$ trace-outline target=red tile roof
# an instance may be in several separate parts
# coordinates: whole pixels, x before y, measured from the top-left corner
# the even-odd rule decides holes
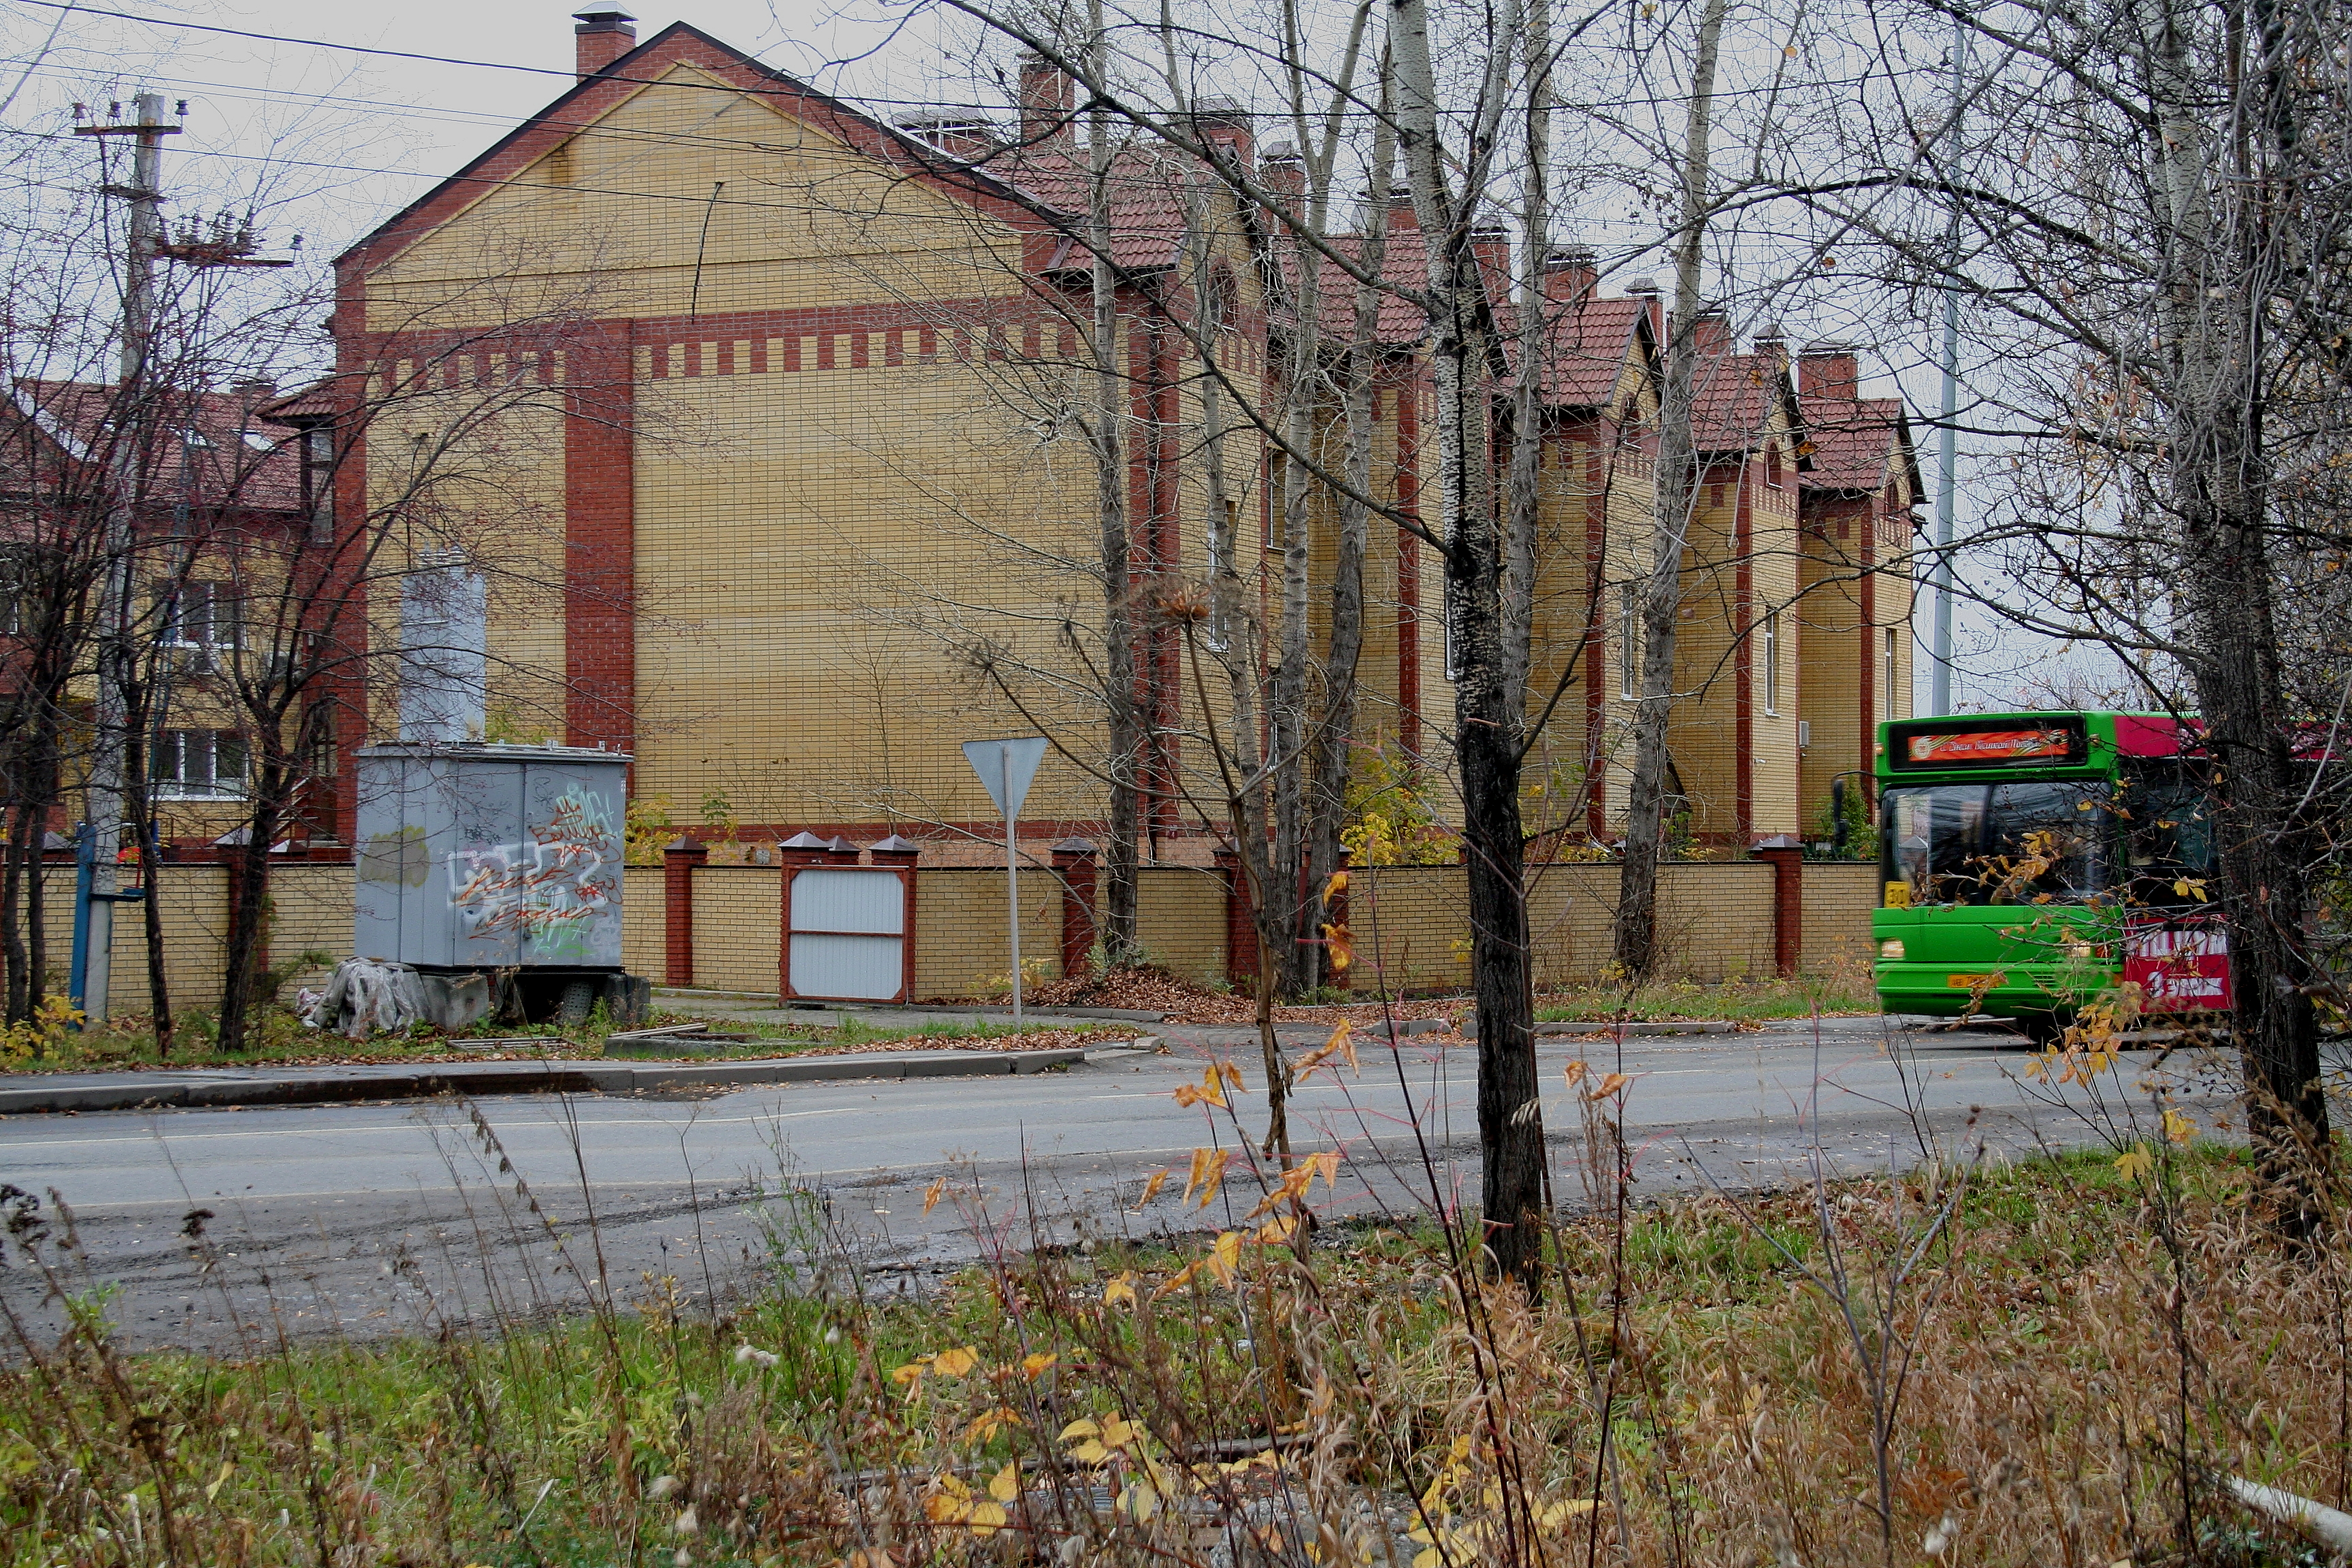
[[[1569,303],[1547,305],[1558,314],[1550,321],[1543,389],[1546,405],[1552,407],[1597,407],[1606,405],[1613,396],[1650,302],[1643,297],[1601,299],[1587,294]]]
[[[1898,460],[1910,462],[1907,424],[1900,399],[1857,399],[1832,396],[1801,396],[1806,438],[1813,445],[1810,471],[1802,479],[1803,487],[1808,489],[1878,491],[1895,477],[1890,468]],[[1917,490],[1916,472],[1911,476],[1913,496]]]
[[[293,512],[299,510],[299,467],[287,430],[257,417],[269,398],[241,393],[166,393],[150,416],[152,447],[140,461],[152,477],[149,487],[156,504],[180,500],[180,475],[190,473],[195,504]],[[121,406],[119,388],[104,385],[19,379],[13,388],[13,405],[74,462],[116,460],[110,426]]]
[[[1701,353],[1694,390],[1693,426],[1695,445],[1702,451],[1723,452],[1748,450],[1762,445],[1771,428],[1777,399],[1790,426],[1797,424],[1797,411],[1785,371],[1776,357],[1765,354],[1742,354],[1719,352]]]

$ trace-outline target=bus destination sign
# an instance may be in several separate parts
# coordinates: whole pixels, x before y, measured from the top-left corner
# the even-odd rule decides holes
[[[1916,729],[1902,725],[1895,729],[1894,765],[1907,770],[2049,764],[2064,765],[2080,763],[2085,754],[2085,733],[2069,724],[2021,725],[2013,721],[2005,724],[1969,727],[1943,724]]]

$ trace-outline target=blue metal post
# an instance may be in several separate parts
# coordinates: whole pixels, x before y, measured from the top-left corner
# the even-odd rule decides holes
[[[77,825],[75,834],[77,873],[74,909],[73,940],[69,973],[69,993],[73,1006],[78,1010],[84,1008],[90,947],[90,933],[95,874],[96,832],[92,824],[84,821]]]

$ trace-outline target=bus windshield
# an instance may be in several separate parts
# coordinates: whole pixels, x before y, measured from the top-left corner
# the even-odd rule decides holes
[[[1889,887],[1904,883],[1909,905],[1945,904],[2006,905],[2088,900],[2106,889],[2108,868],[2102,847],[2109,834],[2111,784],[2097,780],[1887,787],[1883,795],[1883,876]]]
[[[1889,889],[1912,905],[1995,905],[2085,901],[2103,897],[2141,908],[2189,907],[2198,902],[2215,863],[2204,780],[2189,768],[2167,761],[2135,764],[2122,779],[1893,786],[1883,793],[1883,876]]]

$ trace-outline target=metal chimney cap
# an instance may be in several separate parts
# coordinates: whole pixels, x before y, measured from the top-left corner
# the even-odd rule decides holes
[[[919,853],[920,849],[919,844],[894,833],[868,847],[876,854],[905,854]]]
[[[618,30],[635,21],[636,17],[613,0],[591,0],[590,4],[571,15],[583,25],[582,31]]]
[[[792,837],[782,842],[779,848],[804,850],[832,850],[833,842],[816,836],[812,832],[803,830]]]

